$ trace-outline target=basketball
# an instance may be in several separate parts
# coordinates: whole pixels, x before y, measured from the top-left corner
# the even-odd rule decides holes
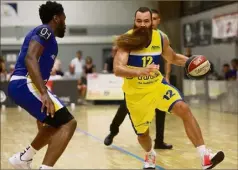
[[[201,55],[195,55],[191,57],[187,60],[187,61],[185,65],[185,69],[188,76],[188,77],[198,79],[203,78],[209,73],[210,69],[211,65],[210,67],[210,62],[207,60],[205,56]]]

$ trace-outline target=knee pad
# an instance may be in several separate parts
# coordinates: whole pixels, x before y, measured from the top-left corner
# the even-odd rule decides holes
[[[57,128],[67,123],[73,119],[74,119],[73,115],[70,113],[66,107],[64,107],[55,112],[55,114],[53,118],[51,116],[47,116],[45,120],[42,122],[44,123],[56,128]]]

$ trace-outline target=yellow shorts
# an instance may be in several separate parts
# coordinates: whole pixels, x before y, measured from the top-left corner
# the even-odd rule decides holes
[[[158,89],[154,90],[151,92],[144,94],[136,94],[128,95],[130,94],[125,94],[125,98],[128,110],[129,110],[129,114],[133,127],[137,135],[145,133],[148,129],[155,115],[155,110],[156,108],[162,111],[169,112],[170,112],[172,108],[175,103],[182,100],[183,102],[183,98],[179,91],[173,86],[169,84],[163,79],[161,83],[158,84]]]

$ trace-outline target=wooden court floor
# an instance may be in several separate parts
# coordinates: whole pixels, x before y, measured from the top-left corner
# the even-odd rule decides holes
[[[86,106],[76,107],[73,113],[78,122],[78,128],[64,153],[53,168],[74,169],[142,169],[142,161],[144,154],[137,141],[137,139],[131,126],[129,118],[127,117],[121,127],[119,135],[114,139],[114,145],[108,147],[103,144],[104,137],[109,133],[109,126],[118,106],[113,105],[111,106]],[[237,143],[238,131],[237,115],[233,114],[210,112],[200,109],[192,109],[195,116],[200,124],[207,146],[216,151],[221,149],[225,152],[226,158],[216,169],[238,169]],[[156,150],[157,154],[157,165],[164,169],[201,169],[200,165],[201,163],[196,150],[186,136],[181,120],[175,116],[171,115],[167,115],[166,120],[165,141],[174,145],[173,150]],[[1,112],[1,169],[13,169],[8,163],[8,159],[11,155],[24,149],[31,141],[34,137],[37,131],[35,120],[24,111],[19,112],[17,109],[7,109]],[[35,155],[32,165],[34,169],[38,169],[41,164],[46,148],[44,148]],[[151,127],[151,134],[154,140],[155,132],[154,122]]]

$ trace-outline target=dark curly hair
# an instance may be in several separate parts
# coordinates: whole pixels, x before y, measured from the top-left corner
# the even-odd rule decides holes
[[[52,20],[54,15],[60,15],[64,13],[64,9],[62,5],[61,4],[54,1],[55,2],[49,1],[47,1],[46,4],[42,4],[39,9],[39,15],[41,20],[43,24],[47,24],[48,23]]]

